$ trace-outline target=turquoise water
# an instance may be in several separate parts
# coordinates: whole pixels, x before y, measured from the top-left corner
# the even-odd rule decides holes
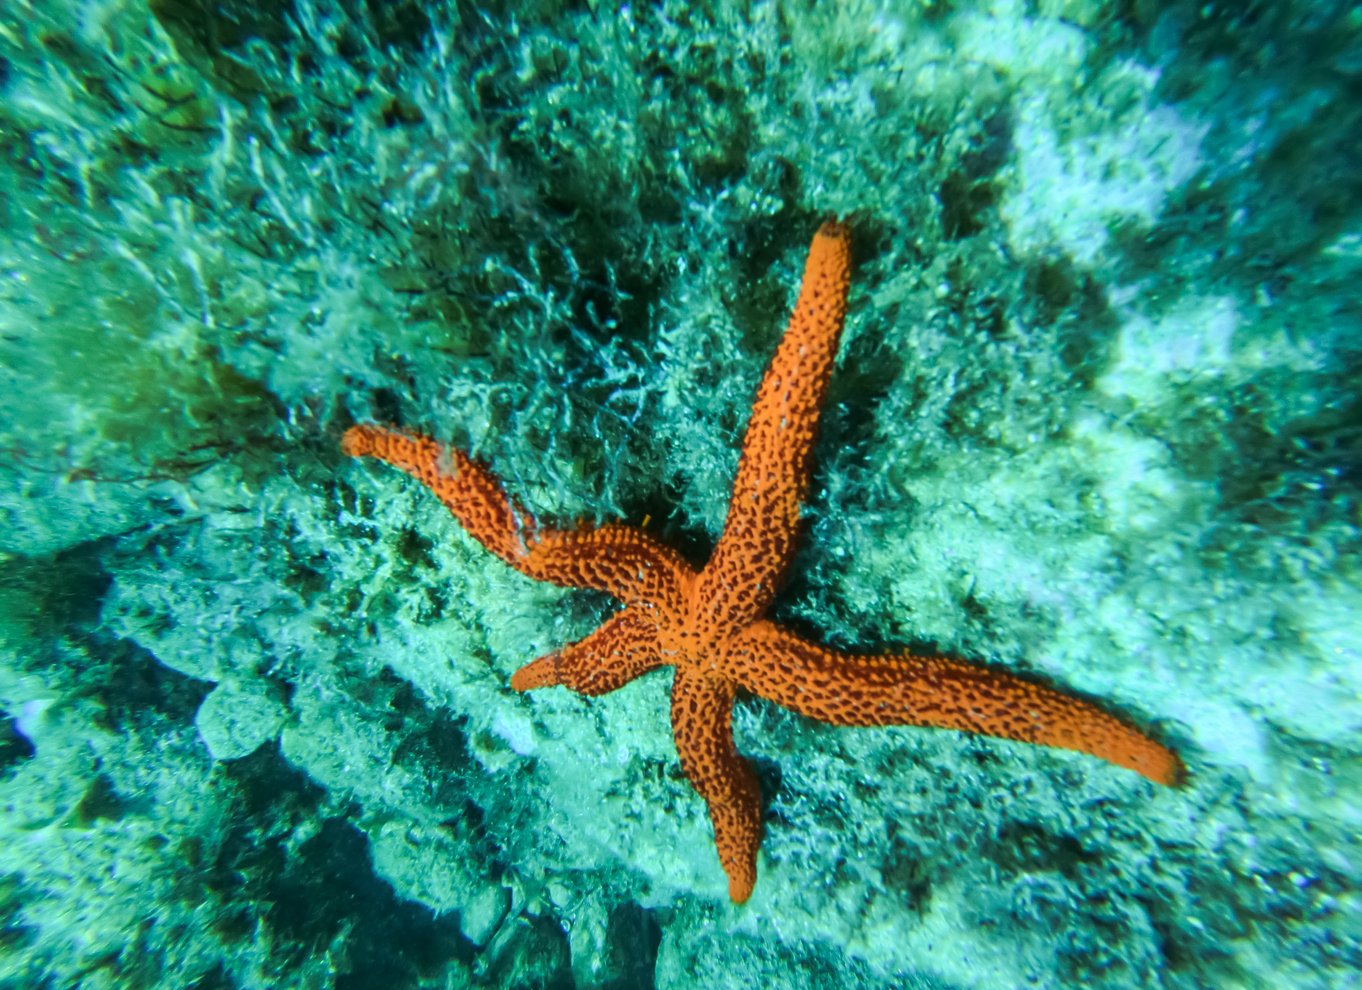
[[[1348,987],[1362,963],[1359,852],[1362,702],[1361,169],[1362,16],[1345,4],[980,3],[662,5],[0,0],[0,922],[0,987],[1119,988]],[[743,695],[732,728],[762,785],[764,834],[752,899],[731,904],[704,804],[679,768],[669,720],[669,670],[600,697],[509,688],[516,668],[590,632],[616,607],[607,596],[534,582],[496,560],[411,478],[339,451],[352,422],[396,422],[478,454],[540,521],[629,521],[702,564],[723,526],[748,408],[788,317],[811,235],[831,215],[850,224],[854,257],[848,322],[826,403],[798,552],[773,617],[849,653],[912,649],[968,658],[1094,699],[1176,750],[1190,773],[1173,789],[1083,754],[925,728],[832,728]]]

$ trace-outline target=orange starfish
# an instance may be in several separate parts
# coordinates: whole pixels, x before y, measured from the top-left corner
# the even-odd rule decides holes
[[[370,425],[354,426],[342,438],[346,454],[377,457],[416,477],[434,492],[475,539],[521,573],[559,585],[600,590],[620,599],[624,607],[585,638],[520,668],[510,682],[519,691],[560,684],[587,696],[606,693],[659,666],[674,666],[671,713],[676,746],[685,775],[707,803],[732,901],[745,902],[753,888],[762,826],[758,778],[734,746],[730,717],[736,691],[743,689],[811,718],[841,726],[910,725],[939,727],[1086,752],[1168,785],[1178,781],[1182,764],[1173,752],[1097,706],[1030,680],[957,659],[907,655],[853,656],[810,643],[764,617],[793,555],[800,505],[809,483],[811,451],[846,312],[850,262],[850,234],[843,224],[828,221],[814,236],[792,319],[761,382],[746,431],[726,525],[709,561],[699,572],[640,528],[616,524],[572,531],[543,529],[504,491],[496,478],[479,462],[424,437]]]

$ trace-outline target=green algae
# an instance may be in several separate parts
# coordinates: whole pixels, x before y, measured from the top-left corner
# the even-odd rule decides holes
[[[1362,22],[1344,4],[1280,4],[1271,9],[1139,4],[507,5],[56,0],[0,14],[0,272],[0,492],[6,571],[0,582],[0,984],[20,986],[546,986],[1093,987],[1346,986],[1361,961],[1356,923],[1362,586],[1358,563],[1359,190],[1354,167]],[[497,564],[413,484],[339,456],[338,432],[353,419],[397,420],[477,450],[545,518],[642,518],[698,560],[720,529],[750,394],[782,328],[811,230],[829,213],[850,218],[858,252],[847,337],[832,385],[800,556],[777,613],[851,650],[923,644],[1051,677],[1149,723],[1188,758],[1191,783],[1167,792],[1079,755],[918,730],[829,730],[753,699],[735,715],[739,747],[757,760],[769,812],[756,895],[743,909],[728,905],[703,807],[675,765],[663,675],[599,700],[508,691],[511,670],[594,626],[608,602],[535,584]]]

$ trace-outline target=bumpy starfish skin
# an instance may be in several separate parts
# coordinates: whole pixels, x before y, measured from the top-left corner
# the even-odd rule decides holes
[[[850,268],[849,231],[830,221],[813,238],[793,316],[759,387],[746,432],[725,528],[706,566],[699,571],[636,527],[614,524],[565,532],[538,527],[485,467],[457,450],[447,450],[430,439],[372,425],[354,426],[342,438],[345,453],[379,458],[414,476],[434,492],[470,534],[497,556],[526,575],[555,584],[606,591],[624,607],[585,638],[523,666],[511,679],[516,691],[561,685],[588,696],[606,693],[659,666],[674,666],[671,717],[678,754],[685,775],[707,803],[731,899],[743,903],[753,890],[762,826],[758,778],[734,746],[730,719],[736,690],[750,691],[808,717],[844,726],[914,725],[946,728],[1090,753],[1168,786],[1179,779],[1182,764],[1170,750],[1095,705],[1032,681],[958,659],[907,655],[853,656],[810,643],[764,618],[792,558],[801,501],[806,493],[819,417],[845,317]]]

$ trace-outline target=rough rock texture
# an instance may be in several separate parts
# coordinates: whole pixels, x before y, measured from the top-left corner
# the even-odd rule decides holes
[[[1362,572],[1359,555],[1362,190],[1357,169],[1362,21],[1348,3],[631,4],[10,0],[0,12],[0,980],[0,987],[1095,987],[1348,986],[1362,961],[1358,904],[1362,703]],[[927,731],[824,729],[759,701],[737,709],[738,748],[757,759],[767,803],[760,885],[746,906],[730,907],[702,805],[677,771],[663,674],[599,700],[507,689],[515,667],[601,622],[604,601],[538,586],[486,555],[417,485],[342,457],[337,439],[353,420],[400,422],[477,452],[537,516],[642,521],[701,560],[721,528],[752,390],[785,320],[809,235],[830,214],[848,219],[858,246],[846,336],[831,384],[801,550],[774,614],[846,650],[929,645],[1057,680],[1157,726],[1189,763],[1190,784],[1172,792],[1083,756]]]

